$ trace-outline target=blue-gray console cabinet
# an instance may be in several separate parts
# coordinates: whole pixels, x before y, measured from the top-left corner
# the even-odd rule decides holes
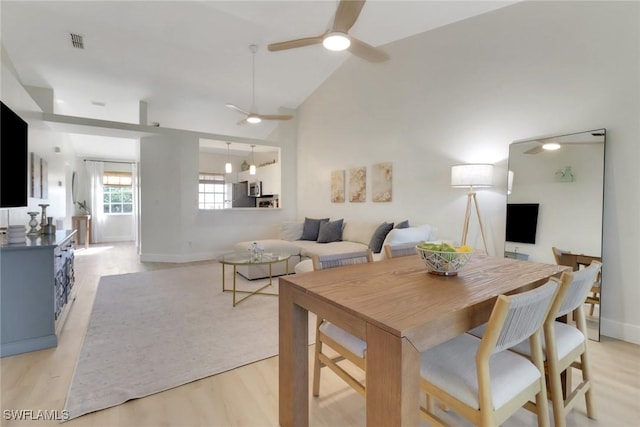
[[[76,232],[72,230],[63,230],[51,235],[42,235],[35,237],[27,237],[24,244],[8,244],[3,240],[0,250],[0,356],[3,357],[57,346],[57,336],[60,332],[75,298],[74,249],[73,245]]]

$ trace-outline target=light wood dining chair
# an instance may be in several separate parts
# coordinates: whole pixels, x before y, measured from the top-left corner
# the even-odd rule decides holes
[[[600,304],[600,273],[598,276],[598,280],[594,281],[594,283],[591,289],[589,294],[585,297],[585,303],[590,305],[589,315],[593,316],[595,310],[595,306]],[[570,251],[559,249],[555,247],[552,247],[552,251],[557,265],[567,265],[562,263],[562,255],[570,252]],[[572,265],[569,266],[576,269],[579,267]]]
[[[583,302],[592,285],[600,276],[602,264],[598,261],[592,261],[588,267],[574,272],[563,272],[560,281],[560,289],[556,299],[552,305],[543,328],[543,353],[545,372],[548,378],[548,384],[552,402],[555,427],[566,427],[566,416],[581,397],[585,398],[588,418],[596,419],[588,352],[586,319],[583,309]],[[562,388],[562,373],[567,370],[567,387],[571,388],[569,367],[581,370],[582,376],[582,381],[564,396]],[[515,346],[509,350],[531,358],[531,349],[526,341]],[[481,338],[485,332],[486,324],[469,331],[470,334]],[[557,320],[568,315],[572,313],[575,324],[570,324]],[[526,408],[535,411],[535,405],[531,404]]]
[[[536,400],[538,426],[549,426],[548,410],[541,341],[541,329],[559,288],[558,279],[552,278],[549,282],[535,289],[514,295],[498,297],[482,339],[465,333],[422,353],[420,386],[427,396],[427,406],[420,409],[420,416],[431,425],[440,426],[446,425],[445,421],[435,413],[433,398],[476,425],[497,427],[531,399]],[[533,350],[533,360],[507,350],[512,346],[526,339]]]
[[[574,272],[563,272],[561,279],[561,288],[557,299],[552,306],[544,327],[543,354],[545,358],[545,366],[548,378],[553,410],[555,427],[566,427],[566,416],[580,398],[584,397],[586,402],[587,416],[592,419],[596,419],[596,413],[589,361],[586,319],[583,309],[585,298],[600,274],[602,265],[599,261],[592,261],[588,267]],[[571,375],[570,368],[575,368],[581,370],[583,380],[564,396],[563,392],[561,375],[566,369],[568,387],[571,387],[570,382]],[[521,343],[510,350],[529,357],[532,351],[525,343]],[[556,320],[569,314],[572,313],[575,324],[566,323]]]
[[[328,367],[337,375],[355,390],[363,396],[365,395],[365,387],[363,382],[355,377],[341,365],[343,361],[348,361],[364,372],[366,363],[366,342],[330,322],[323,319],[318,316],[316,322],[316,333],[314,359],[313,396],[319,396],[321,367]],[[312,257],[314,270],[320,270],[339,267],[348,265],[368,263],[373,261],[372,251],[368,249],[364,251],[320,256],[316,255]],[[329,347],[338,355],[330,355],[324,352],[324,345]]]
[[[383,248],[386,258],[393,258],[397,257],[408,256],[417,254],[416,246],[421,242],[419,241],[414,242],[391,244],[385,244]]]

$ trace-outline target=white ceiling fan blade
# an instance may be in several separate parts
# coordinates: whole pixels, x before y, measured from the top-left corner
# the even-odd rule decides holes
[[[524,152],[524,154],[537,154],[542,152],[545,151],[542,147],[542,144],[541,144]]]
[[[291,115],[256,115],[259,117],[263,120],[289,120],[293,118],[293,116]]]
[[[239,112],[243,114],[248,115],[251,113],[238,107],[232,104],[226,104],[226,107],[230,108]]]
[[[349,36],[351,43],[348,49],[351,53],[361,58],[371,62],[383,62],[389,59],[389,56],[383,51],[365,43],[353,37]]]
[[[332,31],[338,32],[347,33],[355,23],[359,16],[366,0],[341,0],[336,11],[332,28]]]
[[[303,47],[322,43],[324,35],[320,35],[322,36],[317,36],[304,38],[282,42],[270,44],[268,46],[268,51],[278,51],[295,48]]]
[[[244,125],[248,124],[247,119],[245,118],[243,119],[238,122],[237,121],[237,125]]]

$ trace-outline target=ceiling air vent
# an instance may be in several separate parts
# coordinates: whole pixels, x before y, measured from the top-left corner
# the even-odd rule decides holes
[[[83,37],[80,35],[71,33],[71,39],[73,47],[81,49],[84,49]]]

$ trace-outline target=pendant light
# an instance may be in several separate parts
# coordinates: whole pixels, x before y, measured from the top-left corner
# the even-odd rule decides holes
[[[251,145],[252,153],[252,157],[250,166],[249,171],[250,175],[255,175],[256,173],[256,167],[254,159],[254,149],[255,145]]]
[[[232,173],[233,169],[231,162],[229,160],[229,154],[230,142],[226,142],[227,146],[227,157],[225,165],[225,173]]]

